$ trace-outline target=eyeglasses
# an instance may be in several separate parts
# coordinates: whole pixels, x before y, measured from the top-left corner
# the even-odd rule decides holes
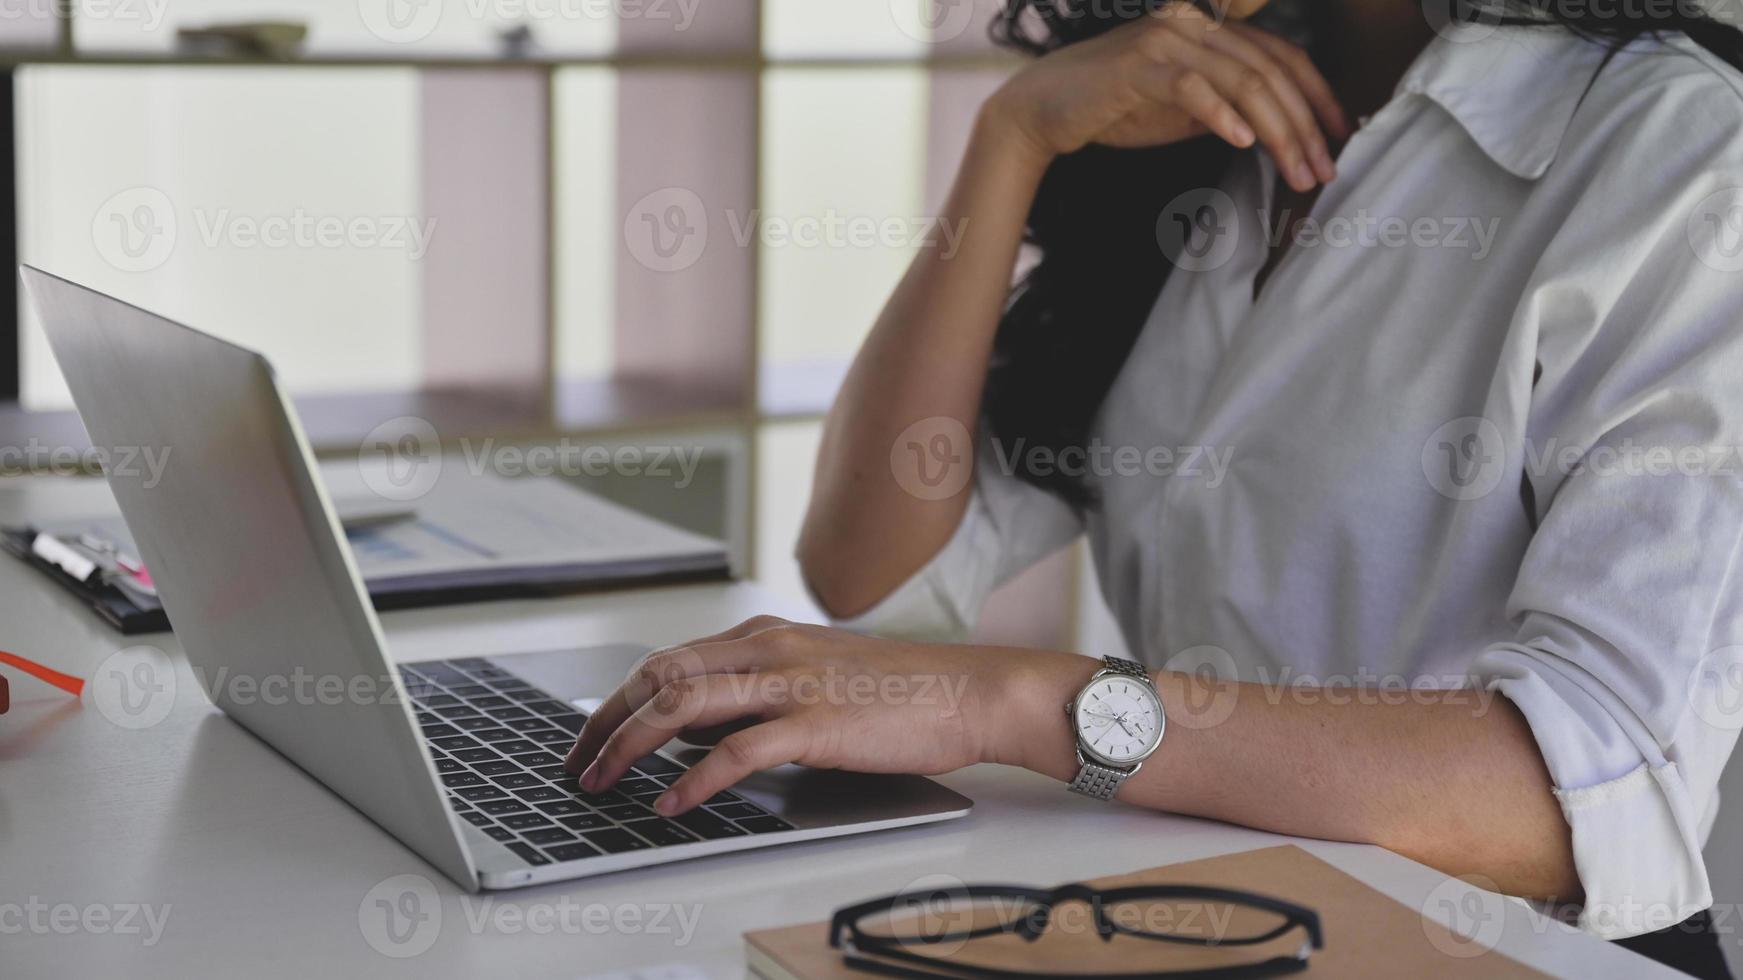
[[[847,966],[884,976],[954,980],[985,978],[1083,977],[1104,980],[1242,980],[1283,975],[1305,970],[1311,950],[1323,948],[1323,935],[1316,911],[1256,893],[1192,885],[1144,886],[1100,890],[1078,883],[1050,890],[1003,885],[959,885],[887,896],[837,910],[831,922],[830,945],[843,951]],[[1295,951],[1256,959],[1241,953],[1284,936],[1299,928],[1306,938]],[[1173,945],[1178,952],[1165,954],[1160,947],[1129,944],[1117,951],[1098,948],[1118,937]],[[1134,964],[1154,959],[1165,968],[1171,955],[1176,961],[1171,968],[1126,972]],[[1051,957],[1040,956],[1034,944],[1045,935],[1057,936]],[[1103,943],[1086,946],[1070,938],[1092,930]],[[1178,947],[1195,947],[1194,955],[1183,955]]]

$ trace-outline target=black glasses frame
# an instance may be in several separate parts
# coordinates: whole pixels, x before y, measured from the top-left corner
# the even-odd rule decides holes
[[[991,935],[1014,933],[1031,943],[1044,934],[1056,905],[1077,900],[1090,907],[1098,933],[1105,943],[1117,935],[1161,942],[1204,947],[1247,946],[1265,943],[1300,927],[1312,949],[1322,949],[1325,941],[1317,912],[1283,900],[1256,893],[1194,885],[1140,886],[1103,890],[1080,884],[1068,884],[1048,891],[1010,885],[972,885],[961,890],[965,900],[1004,899],[1028,903],[1030,910],[1012,923],[980,927],[910,940],[871,936],[859,928],[860,919],[915,896],[896,894],[836,910],[830,925],[829,946],[844,950],[844,960],[850,967],[886,976],[924,980],[975,978],[999,980],[1027,980],[1049,974],[976,966],[963,966],[912,951],[910,947],[962,942]],[[1130,929],[1116,923],[1107,908],[1129,901],[1179,899],[1228,902],[1279,914],[1285,921],[1263,934],[1235,939],[1198,938]],[[1309,949],[1305,944],[1297,955],[1276,957],[1256,962],[1190,970],[1083,975],[1108,980],[1245,980],[1296,973],[1306,968]],[[869,959],[862,953],[900,962]],[[924,965],[922,970],[903,963]]]

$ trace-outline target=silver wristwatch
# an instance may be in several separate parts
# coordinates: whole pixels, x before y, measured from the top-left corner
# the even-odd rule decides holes
[[[1125,779],[1136,773],[1161,742],[1166,722],[1164,709],[1150,676],[1143,666],[1125,658],[1105,657],[1103,665],[1065,709],[1075,732],[1077,756],[1081,769],[1069,785],[1069,790],[1101,800],[1111,800]]]

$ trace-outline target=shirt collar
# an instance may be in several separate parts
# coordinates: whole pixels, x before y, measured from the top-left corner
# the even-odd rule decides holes
[[[1607,56],[1605,45],[1579,37],[1559,26],[1499,27],[1472,23],[1445,28],[1412,65],[1397,86],[1395,97],[1420,93],[1443,107],[1495,163],[1518,177],[1535,180],[1544,174],[1554,159],[1576,109]]]

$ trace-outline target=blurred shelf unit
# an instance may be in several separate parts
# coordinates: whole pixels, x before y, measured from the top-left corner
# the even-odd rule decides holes
[[[718,32],[706,43],[660,49],[622,35],[616,51],[510,57],[411,51],[317,51],[286,59],[192,55],[170,51],[73,50],[67,33],[27,46],[0,40],[0,77],[10,106],[15,70],[42,67],[113,69],[415,69],[419,95],[419,188],[427,213],[439,213],[443,231],[423,261],[421,292],[424,383],[416,389],[298,396],[311,440],[319,453],[349,452],[381,419],[410,414],[429,418],[447,438],[488,432],[526,439],[713,425],[753,434],[758,423],[819,419],[846,369],[845,361],[773,363],[761,347],[758,247],[715,247],[679,268],[655,256],[635,262],[618,241],[612,321],[598,326],[611,337],[613,364],[607,377],[578,380],[562,377],[557,362],[561,250],[553,217],[559,197],[559,78],[567,68],[604,68],[616,77],[614,214],[623,220],[637,204],[672,188],[686,189],[712,213],[756,214],[760,200],[763,78],[769,69],[850,70],[901,68],[941,73],[1003,74],[1014,61],[989,49],[941,47],[907,54],[767,55],[758,44],[754,11],[745,30]],[[0,446],[22,445],[32,438],[55,445],[82,445],[82,428],[68,411],[35,411],[20,407],[16,282],[9,274],[0,288],[0,435]],[[17,218],[0,235],[16,250]]]

